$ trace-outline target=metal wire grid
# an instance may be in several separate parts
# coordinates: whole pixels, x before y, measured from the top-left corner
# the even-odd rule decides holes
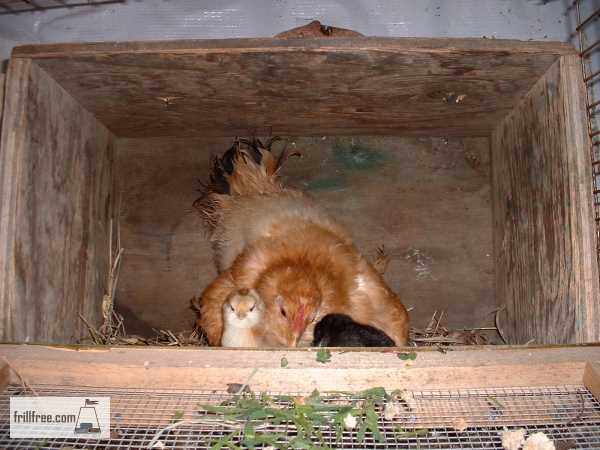
[[[455,391],[421,391],[412,393],[413,401],[402,404],[401,411],[393,420],[385,420],[382,413],[383,405],[378,405],[380,429],[386,442],[377,442],[368,432],[363,442],[358,442],[355,430],[345,431],[341,440],[337,443],[334,430],[329,427],[321,428],[326,444],[332,448],[407,449],[502,449],[500,433],[505,429],[525,428],[528,433],[543,431],[559,448],[600,449],[600,404],[584,386],[561,386],[544,388],[474,389]],[[51,396],[111,396],[111,439],[103,441],[81,439],[13,440],[9,439],[9,399],[11,395],[27,395],[21,386],[11,386],[0,398],[0,448],[13,449],[55,449],[68,447],[74,449],[146,449],[158,432],[176,421],[183,420],[185,424],[163,432],[154,448],[179,449],[209,449],[215,441],[231,432],[233,425],[220,421],[209,420],[207,413],[199,408],[199,404],[221,404],[232,400],[232,395],[227,393],[186,390],[171,391],[123,389],[58,387],[41,385],[33,387],[38,395]],[[293,438],[295,434],[294,426],[284,425],[266,425],[261,431],[282,433]],[[337,403],[349,400],[330,395],[323,398],[328,402]],[[405,435],[396,434],[399,427]]]
[[[115,3],[121,3],[125,0],[0,0],[0,15],[5,14],[14,14],[26,12],[47,10],[51,9],[76,7],[83,6],[91,6]]]
[[[576,19],[576,33],[578,40],[583,76],[586,87],[586,104],[588,119],[588,131],[592,143],[590,151],[593,177],[594,211],[595,216],[598,260],[600,264],[600,99],[600,50],[600,3],[596,0],[574,0],[573,6],[575,7]]]

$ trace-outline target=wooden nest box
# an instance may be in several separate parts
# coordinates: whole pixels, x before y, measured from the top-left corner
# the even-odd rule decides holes
[[[111,220],[123,214],[125,260],[120,280],[122,298],[162,296],[169,309],[186,302],[174,300],[177,288],[153,286],[156,279],[201,290],[199,259],[181,262],[171,253],[168,269],[149,269],[154,254],[176,246],[193,248],[202,238],[201,232],[178,234],[172,230],[169,240],[152,240],[167,223],[175,231],[179,225],[168,221],[175,213],[168,192],[182,192],[178,174],[187,173],[186,209],[191,209],[195,181],[203,169],[194,157],[209,160],[198,141],[209,142],[214,152],[222,152],[234,136],[269,135],[316,137],[354,136],[483,139],[490,150],[489,210],[490,269],[491,298],[480,298],[480,304],[503,306],[503,334],[510,343],[580,343],[600,341],[600,305],[592,199],[592,182],[580,60],[574,49],[567,44],[476,39],[417,39],[338,37],[334,34],[318,38],[303,37],[133,43],[114,43],[26,46],[15,48],[7,72],[0,158],[0,340],[12,342],[74,343],[87,334],[81,317],[96,325],[100,324],[108,270]],[[449,246],[473,233],[465,211],[449,209],[444,213],[454,225],[446,240]],[[403,191],[396,189],[381,195],[392,210],[402,211]],[[453,291],[438,278],[434,297],[441,302]],[[409,191],[424,203],[440,195],[431,189]],[[394,236],[401,236],[408,224],[382,226]],[[466,254],[447,261],[446,267],[459,267],[472,256]],[[351,223],[360,214],[369,215],[367,207],[346,211]],[[412,290],[406,287],[401,295],[410,306]],[[126,185],[146,186],[133,195]],[[208,245],[203,260],[210,276]],[[432,213],[426,219],[434,223],[438,216]],[[459,279],[470,280],[468,269]],[[176,167],[178,172],[166,172],[165,167]]]

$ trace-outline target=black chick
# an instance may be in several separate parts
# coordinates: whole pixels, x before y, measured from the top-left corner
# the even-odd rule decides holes
[[[376,347],[395,346],[394,341],[384,332],[374,327],[357,323],[349,316],[342,314],[328,314],[319,321],[314,330],[314,335],[313,346],[324,347]]]

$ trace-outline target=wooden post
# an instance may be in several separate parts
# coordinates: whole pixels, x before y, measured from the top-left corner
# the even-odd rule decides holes
[[[567,54],[554,63],[523,99],[495,130],[492,137],[492,154],[494,229],[497,301],[506,305],[507,321],[501,325],[511,343],[580,343],[600,340],[600,303],[593,216],[591,167],[589,157],[589,139],[587,134],[583,85],[578,57]]]

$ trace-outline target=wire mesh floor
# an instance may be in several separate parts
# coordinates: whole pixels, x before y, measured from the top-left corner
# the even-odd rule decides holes
[[[523,428],[529,433],[541,431],[554,441],[557,449],[600,449],[600,404],[584,386],[561,386],[543,388],[479,389],[455,391],[411,391],[408,401],[400,400],[392,420],[384,419],[384,401],[374,403],[381,440],[368,430],[362,437],[356,429],[346,430],[338,437],[330,423],[317,425],[320,442],[311,447],[296,448],[449,449],[502,449],[500,433],[504,430]],[[111,439],[103,441],[79,439],[11,440],[9,436],[9,396],[28,395],[21,386],[11,386],[0,396],[0,448],[13,449],[55,449],[59,448],[86,449],[135,449],[150,448],[181,449],[244,448],[244,432],[250,433],[247,425],[226,417],[217,421],[202,405],[232,405],[241,398],[263,400],[257,395],[245,394],[241,397],[226,393],[186,390],[171,391],[94,388],[79,388],[38,385],[33,387],[39,396],[111,396]],[[286,448],[297,433],[297,428],[291,423],[285,421],[279,424],[257,425],[251,432],[277,435],[277,442],[259,444],[256,448]],[[321,394],[323,404],[338,405],[360,397],[350,397],[345,394]],[[288,396],[282,398],[269,393],[271,407],[283,406],[291,408],[300,397]],[[235,435],[230,440],[223,439]]]

